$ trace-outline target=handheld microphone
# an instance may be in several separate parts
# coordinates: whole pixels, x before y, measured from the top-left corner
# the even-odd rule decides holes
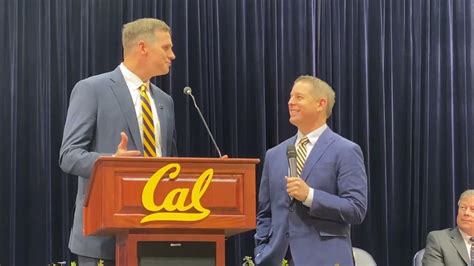
[[[296,150],[295,145],[291,144],[287,146],[287,154],[289,169],[289,176],[292,177],[297,177],[297,154]],[[290,195],[290,207],[294,202],[294,197],[293,199]]]
[[[289,172],[290,177],[297,177],[297,162],[296,160],[297,154],[296,150],[295,145],[291,144],[287,146],[287,155],[289,167]]]
[[[195,99],[192,93],[192,89],[188,86],[187,86],[183,89],[183,93],[191,97],[195,107],[198,112],[199,115],[215,147],[220,158],[221,157],[222,157],[220,150],[214,139],[214,138],[199,108],[196,103]]]

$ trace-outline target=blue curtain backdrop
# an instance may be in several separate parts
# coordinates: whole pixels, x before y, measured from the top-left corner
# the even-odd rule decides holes
[[[1,176],[0,181],[0,265],[39,265],[71,259],[67,246],[77,181],[61,172],[58,166],[58,155],[70,92],[74,84],[79,80],[92,75],[112,70],[121,62],[121,28],[124,23],[143,17],[161,18],[171,26],[176,57],[171,73],[165,77],[157,79],[156,83],[173,97],[175,103],[179,153],[183,156],[216,156],[215,152],[192,104],[182,92],[183,87],[190,85],[222,150],[231,157],[247,157],[262,158],[266,149],[294,133],[294,129],[287,123],[286,103],[292,82],[300,73],[315,73],[316,8],[313,1],[279,1],[257,0],[233,1],[201,0],[197,1],[171,0],[155,1],[95,0],[0,0],[0,84],[2,94],[0,108],[3,123],[0,132],[2,158],[0,165]],[[227,265],[237,265],[245,255],[253,255],[253,231],[227,240]]]
[[[170,75],[157,79],[156,83],[171,95],[175,101],[179,153],[184,156],[217,156],[190,102],[182,93],[183,86],[191,86],[221,149],[231,157],[263,157],[266,150],[295,133],[295,128],[288,123],[287,102],[293,80],[300,74],[317,74],[334,86],[337,96],[335,110],[329,124],[337,132],[361,145],[365,156],[370,188],[369,212],[364,223],[353,228],[353,244],[369,251],[380,265],[408,265],[415,251],[422,248],[428,231],[454,225],[456,200],[462,190],[474,186],[474,162],[473,21],[474,2],[467,0],[402,0],[398,1],[376,0],[347,1],[339,0],[241,0],[237,1],[199,0],[126,1],[122,0],[0,0],[0,113],[3,125],[0,130],[0,265],[43,265],[72,258],[67,247],[77,180],[64,174],[58,168],[58,152],[71,88],[80,79],[115,68],[121,61],[121,27],[123,23],[142,17],[155,17],[165,20],[172,28],[176,58]],[[230,239],[227,243],[227,265],[238,265],[243,256],[252,254],[253,240],[251,232]]]
[[[363,225],[356,228],[353,237],[355,244],[368,250],[380,265],[410,265],[410,259],[417,250],[424,247],[426,236],[429,231],[454,226],[458,197],[466,188],[474,188],[474,42],[474,0],[451,0],[343,1],[321,0],[320,44],[318,63],[319,68],[318,75],[334,86],[337,97],[335,115],[332,120],[335,130],[361,144],[365,155],[370,187],[370,201],[368,213]]]

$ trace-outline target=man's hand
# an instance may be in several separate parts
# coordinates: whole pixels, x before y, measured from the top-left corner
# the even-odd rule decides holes
[[[129,151],[127,147],[128,141],[128,137],[125,132],[121,132],[121,140],[117,148],[117,150],[115,154],[113,155],[116,157],[123,156],[127,157],[134,156],[139,156],[141,155],[140,151],[136,150],[131,150]]]
[[[296,177],[285,177],[287,181],[287,192],[291,197],[303,202],[305,201],[309,193],[309,186],[305,183],[303,179]]]

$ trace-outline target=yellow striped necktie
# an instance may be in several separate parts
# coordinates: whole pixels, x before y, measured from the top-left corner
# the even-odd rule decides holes
[[[306,144],[309,143],[309,139],[305,136],[305,137],[301,139],[298,145],[297,150],[297,176],[300,177],[301,177],[302,170],[304,166],[305,160],[306,162],[307,153]]]
[[[147,85],[143,83],[140,87],[140,92],[141,104],[143,124],[143,139],[144,157],[156,157],[156,148],[155,133],[155,129],[153,119],[153,115],[149,97],[146,92],[147,90]]]

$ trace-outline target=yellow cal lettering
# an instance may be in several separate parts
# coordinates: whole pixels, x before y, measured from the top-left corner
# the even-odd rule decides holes
[[[159,182],[168,171],[174,168],[175,170],[169,174],[169,179],[174,179],[178,176],[180,169],[180,165],[176,163],[171,163],[159,169],[156,173],[152,175],[150,179],[146,184],[142,192],[142,203],[145,208],[146,209],[152,212],[156,212],[163,209],[163,205],[157,206],[154,201],[154,193],[157,186]]]
[[[210,210],[203,207],[200,200],[207,190],[212,180],[213,174],[213,169],[209,169],[203,172],[197,180],[192,189],[191,194],[191,201],[189,205],[184,205],[189,194],[189,189],[185,188],[178,188],[174,189],[167,194],[162,204],[158,206],[154,201],[154,195],[156,187],[166,173],[174,168],[174,171],[170,172],[169,177],[171,180],[176,179],[180,171],[180,165],[176,163],[172,163],[165,166],[160,169],[154,174],[152,176],[145,186],[142,193],[142,204],[147,210],[153,213],[146,216],[139,222],[143,223],[153,221],[196,221],[204,219],[210,214]],[[193,208],[196,212],[185,212]],[[165,212],[161,212],[164,208]]]
[[[184,206],[185,201],[189,191],[189,189],[185,188],[178,188],[169,192],[165,199],[163,204],[166,211],[175,211],[176,209],[179,211],[184,211],[188,210],[192,208],[192,204],[187,205],[189,206]],[[174,204],[174,200],[177,196],[177,200]]]
[[[208,188],[211,182],[213,175],[213,169],[209,169],[202,173],[201,175],[196,182],[193,188],[192,193],[192,198],[191,203],[194,207],[197,210],[202,213],[207,213],[206,216],[209,215],[209,210],[202,207],[200,200]]]

